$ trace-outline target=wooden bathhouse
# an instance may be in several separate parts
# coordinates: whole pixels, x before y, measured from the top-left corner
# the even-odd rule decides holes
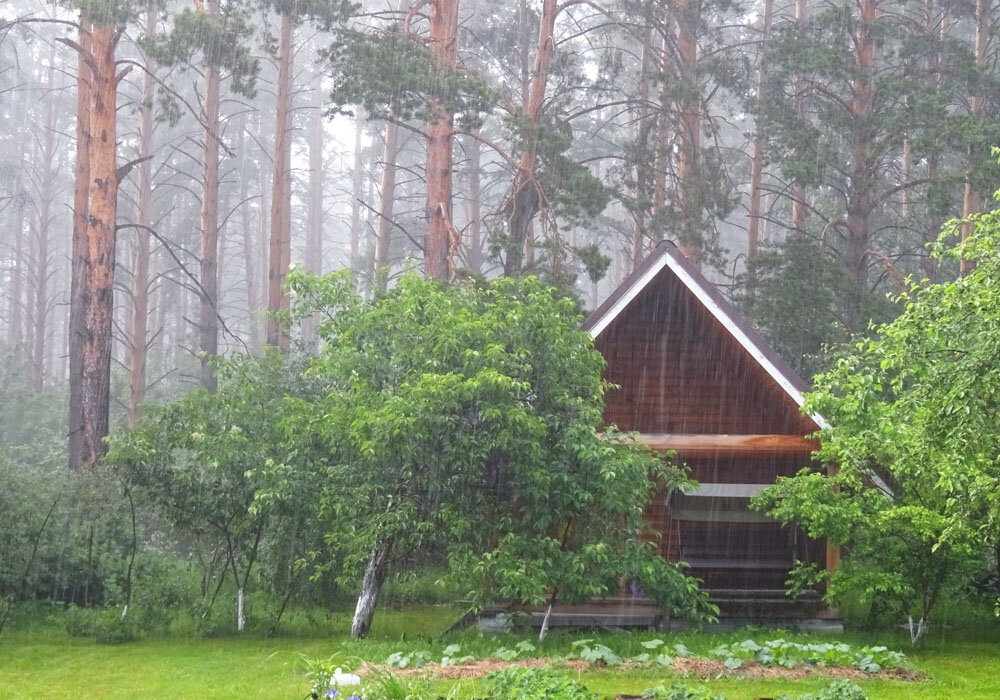
[[[816,443],[805,437],[817,431],[823,418],[806,416],[800,411],[807,386],[672,242],[661,242],[647,258],[584,323],[607,362],[606,379],[619,387],[606,395],[605,422],[639,434],[642,442],[657,450],[675,450],[678,461],[687,464],[701,488],[686,493],[657,494],[645,517],[663,535],[659,545],[666,558],[688,562],[692,574],[702,579],[724,617],[757,620],[764,618],[816,618],[830,615],[816,594],[793,601],[785,595],[785,582],[795,560],[835,567],[838,552],[747,507],[751,497],[783,475],[792,475],[808,464]],[[642,610],[640,601],[618,600],[637,615]]]

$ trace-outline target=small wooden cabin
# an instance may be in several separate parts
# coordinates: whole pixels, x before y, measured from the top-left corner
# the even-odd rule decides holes
[[[687,464],[701,488],[688,493],[657,494],[645,517],[663,535],[659,545],[667,559],[688,562],[691,574],[702,579],[723,616],[744,619],[780,618],[795,619],[829,616],[817,593],[794,602],[785,595],[785,582],[796,559],[824,566],[835,566],[838,552],[747,507],[750,499],[780,476],[791,476],[809,463],[816,444],[806,437],[819,429],[822,418],[806,416],[800,411],[807,386],[672,242],[662,242],[584,323],[607,362],[606,379],[619,387],[606,396],[605,422],[639,433],[641,441],[657,450],[675,450],[678,462]]]

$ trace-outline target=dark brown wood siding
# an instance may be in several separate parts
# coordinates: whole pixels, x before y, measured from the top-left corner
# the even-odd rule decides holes
[[[664,269],[597,339],[596,344],[607,361],[606,380],[620,386],[607,394],[606,421],[625,430],[649,433],[752,434],[809,434],[816,429],[809,419],[801,414],[798,406],[668,269]]]

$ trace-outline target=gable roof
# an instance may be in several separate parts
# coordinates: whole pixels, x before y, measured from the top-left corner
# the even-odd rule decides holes
[[[660,242],[652,252],[584,322],[583,327],[596,340],[611,324],[662,271],[669,270],[796,404],[801,407],[809,387],[755,330],[751,325],[683,253],[673,242],[664,240]],[[811,415],[818,427],[829,427],[820,415]]]

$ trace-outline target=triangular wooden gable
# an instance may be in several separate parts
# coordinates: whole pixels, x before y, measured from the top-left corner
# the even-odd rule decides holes
[[[815,432],[823,423],[822,418],[804,416],[800,409],[807,386],[672,242],[663,242],[587,320],[584,325],[607,361],[606,379],[619,387],[607,396],[606,421],[627,430],[649,435],[754,435],[774,440],[780,436],[803,436]]]

